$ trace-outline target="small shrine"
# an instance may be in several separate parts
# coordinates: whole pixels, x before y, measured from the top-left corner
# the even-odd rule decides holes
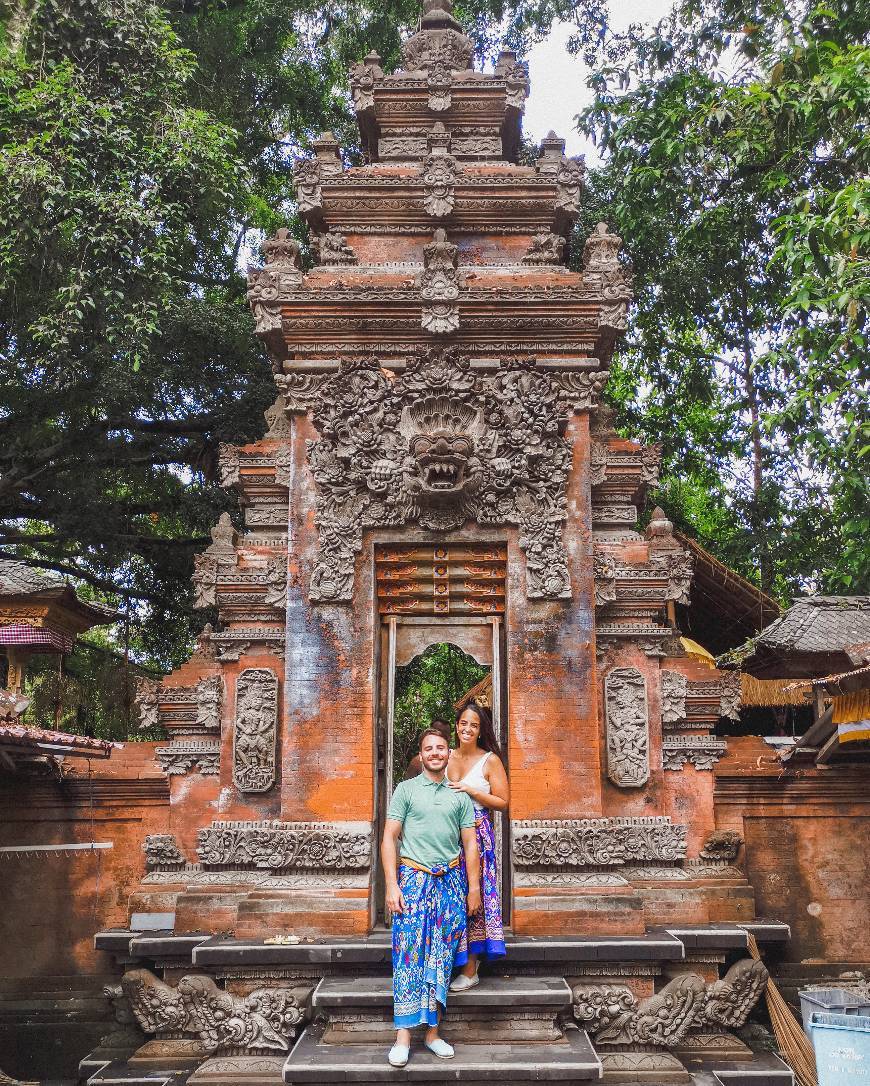
[[[111,624],[118,616],[114,608],[82,599],[68,582],[58,575],[50,573],[38,573],[24,563],[3,558],[0,562],[0,655],[5,655],[7,668],[6,686],[9,693],[20,697],[23,687],[27,659],[33,654],[52,654],[67,655],[72,651],[76,636],[95,626]],[[7,708],[16,717],[23,709],[14,709],[15,699],[9,698]]]

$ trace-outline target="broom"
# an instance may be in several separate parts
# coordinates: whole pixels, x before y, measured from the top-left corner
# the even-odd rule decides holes
[[[771,977],[769,978],[765,990],[766,1001],[778,1046],[783,1059],[790,1067],[794,1073],[798,1086],[818,1086],[816,1067],[813,1046]],[[754,934],[747,931],[748,948],[753,959],[762,960]]]

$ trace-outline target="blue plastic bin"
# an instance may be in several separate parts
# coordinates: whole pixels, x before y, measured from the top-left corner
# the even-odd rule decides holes
[[[813,1013],[811,1019],[811,1034],[816,1060],[819,1086],[870,1086],[870,1016],[843,1014]]]
[[[815,1013],[825,1013],[837,1015],[870,1015],[870,998],[865,994],[852,989],[836,987],[819,987],[799,990],[799,994],[804,1031],[811,1037],[810,1024],[811,1015]]]

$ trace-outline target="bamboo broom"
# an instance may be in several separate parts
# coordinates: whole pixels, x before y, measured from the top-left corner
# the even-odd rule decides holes
[[[765,990],[766,1001],[778,1046],[783,1059],[790,1067],[794,1073],[798,1086],[818,1086],[817,1074],[813,1046],[771,977],[769,978]],[[749,953],[755,960],[762,960],[754,934],[747,932]]]

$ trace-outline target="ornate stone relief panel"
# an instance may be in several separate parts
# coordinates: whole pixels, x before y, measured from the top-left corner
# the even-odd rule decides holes
[[[233,780],[238,790],[245,793],[264,792],[273,787],[276,777],[276,752],[278,697],[278,680],[272,669],[252,668],[241,671],[236,683],[236,694],[233,749]]]
[[[158,869],[179,868],[184,866],[186,859],[178,847],[175,837],[171,834],[152,834],[145,837],[142,847],[145,854],[146,869],[150,871]]]
[[[727,749],[727,741],[706,735],[664,735],[662,748],[663,768],[669,770],[680,770],[689,762],[698,770],[712,770],[716,762],[723,756]]]
[[[663,725],[673,724],[684,719],[686,715],[686,699],[687,681],[686,676],[681,673],[663,669],[660,674],[661,692],[661,717]]]
[[[455,205],[455,188],[458,170],[458,165],[455,158],[445,153],[429,155],[424,164],[422,177],[424,188],[424,207],[427,213],[434,218],[443,218],[451,213]]]
[[[545,869],[556,867],[573,868],[593,866],[598,867],[650,861],[676,861],[685,858],[687,830],[686,825],[672,824],[667,816],[650,816],[571,820],[538,820],[516,821],[512,823],[512,856],[515,867]]]
[[[648,781],[650,772],[649,759],[649,732],[646,684],[644,676],[637,668],[612,668],[605,680],[606,737],[608,778],[619,787],[640,787]]]
[[[220,747],[218,741],[198,740],[179,740],[166,747],[158,747],[155,751],[155,758],[167,775],[181,775],[197,768],[203,776],[215,776],[219,774],[220,764]]]
[[[206,867],[253,869],[280,872],[299,870],[316,872],[335,871],[354,871],[369,868],[371,858],[371,826],[367,823],[334,823],[269,821],[253,822],[215,822],[199,831],[197,851],[200,862]]]
[[[468,359],[449,349],[423,351],[411,358],[404,371],[391,380],[372,356],[342,359],[338,373],[325,379],[287,377],[281,384],[286,395],[301,407],[309,406],[321,439],[309,444],[308,459],[317,487],[317,523],[320,539],[319,557],[309,591],[315,601],[344,601],[352,598],[354,555],[360,550],[365,527],[397,527],[410,523],[441,532],[473,520],[482,525],[517,525],[527,560],[527,591],[530,598],[568,598],[571,592],[561,530],[566,518],[565,490],[571,450],[560,431],[583,386],[590,388],[584,374],[561,375],[539,370],[534,359],[505,358],[498,373],[486,376],[472,371]]]
[[[198,1038],[206,1053],[235,1052],[288,1052],[298,1026],[307,1019],[306,1005],[312,985],[267,987],[258,989],[245,996],[238,996],[219,988],[210,976],[193,974],[182,977],[175,988],[170,986],[145,968],[126,972],[121,981],[121,988],[139,1025],[145,1033],[170,1036],[185,1035]]]

